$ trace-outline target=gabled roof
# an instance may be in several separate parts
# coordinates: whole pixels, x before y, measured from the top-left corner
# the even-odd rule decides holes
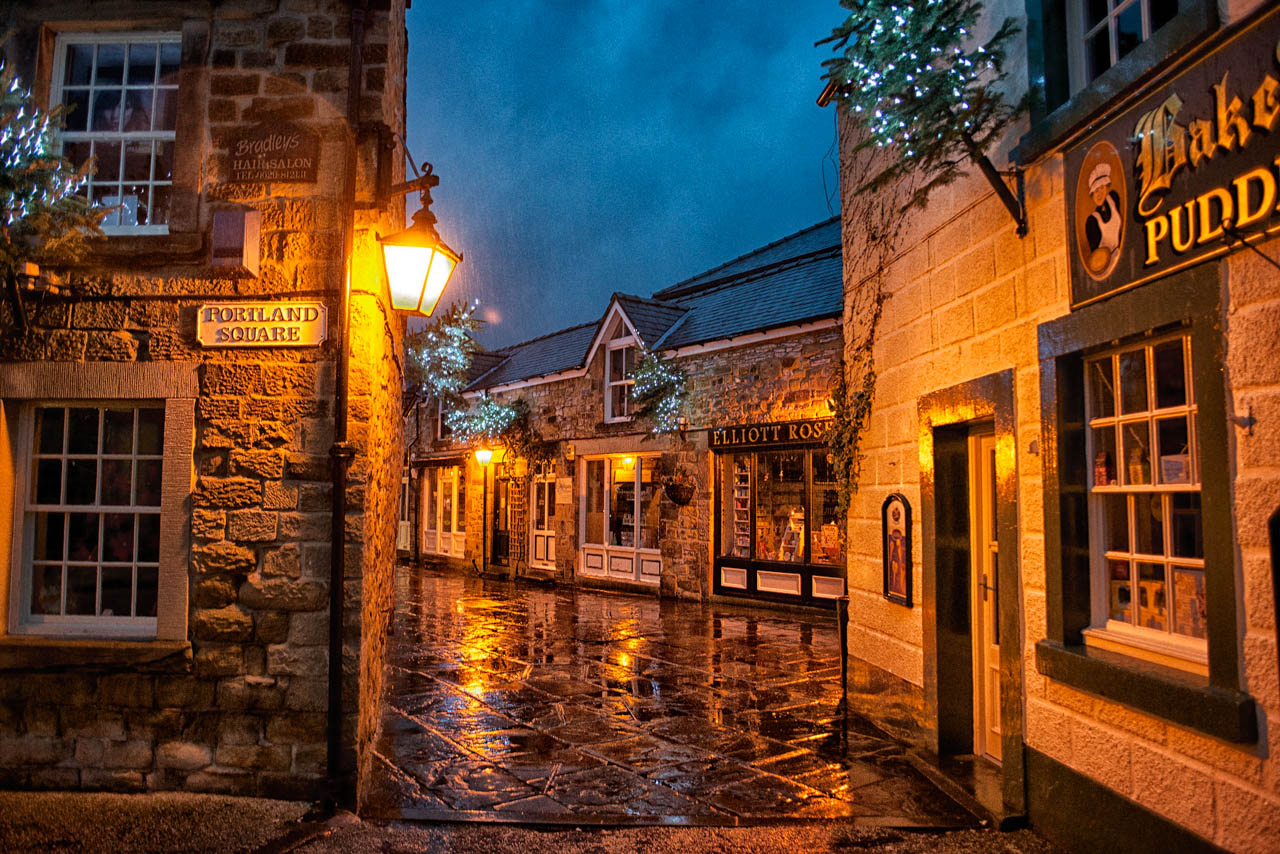
[[[843,300],[840,219],[836,217],[808,228],[657,292],[652,298],[615,293],[599,321],[570,328],[486,354],[504,359],[470,384],[469,390],[477,391],[583,368],[619,316],[649,349],[670,350],[841,316]]]

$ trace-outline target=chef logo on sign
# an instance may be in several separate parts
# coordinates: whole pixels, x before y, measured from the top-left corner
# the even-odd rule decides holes
[[[1086,155],[1079,170],[1075,209],[1075,224],[1078,250],[1086,272],[1095,280],[1103,280],[1111,274],[1118,264],[1125,235],[1126,188],[1123,167],[1118,153],[1111,143],[1100,140]]]

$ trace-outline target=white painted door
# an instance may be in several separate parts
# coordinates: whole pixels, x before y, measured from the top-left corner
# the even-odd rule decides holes
[[[998,564],[999,550],[996,507],[996,442],[993,433],[981,433],[970,437],[971,602],[974,681],[974,753],[999,763],[1001,759],[1000,667],[998,585]]]
[[[552,529],[555,509],[555,478],[549,475],[539,475],[533,479],[531,502],[531,541],[530,545],[531,565],[540,568],[555,569],[555,535]]]

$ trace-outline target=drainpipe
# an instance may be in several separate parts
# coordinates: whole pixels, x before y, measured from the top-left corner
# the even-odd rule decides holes
[[[327,808],[331,812],[350,803],[352,793],[347,772],[342,766],[342,702],[346,495],[348,468],[355,451],[348,440],[348,401],[350,296],[355,224],[355,204],[359,110],[363,72],[362,61],[367,0],[350,0],[350,50],[347,104],[347,122],[350,139],[346,154],[343,195],[344,228],[343,233],[344,277],[339,285],[338,328],[335,345],[334,439],[330,452],[332,484],[330,596],[328,665],[327,746],[326,763],[328,790]]]

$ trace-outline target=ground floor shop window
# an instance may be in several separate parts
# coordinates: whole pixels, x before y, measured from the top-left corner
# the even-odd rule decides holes
[[[825,448],[738,450],[717,454],[718,508],[716,591],[739,595],[751,593],[786,597],[832,599],[843,593],[844,550],[837,511],[837,491],[831,457]]]
[[[583,508],[583,528],[582,573],[587,574],[656,583],[660,574],[659,535],[660,491],[656,470],[657,458],[634,455],[617,455],[604,458],[586,460],[583,469],[584,484],[580,494]]]
[[[466,517],[466,484],[465,469],[458,466],[430,467],[423,469],[424,487],[424,501],[422,525],[424,536],[424,552],[443,556],[462,557],[465,549]]]

